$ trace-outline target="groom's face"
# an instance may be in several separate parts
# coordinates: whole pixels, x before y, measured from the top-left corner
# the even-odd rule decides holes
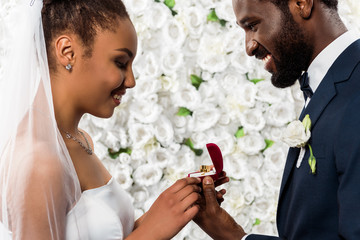
[[[233,0],[233,6],[238,24],[244,29],[246,36],[246,51],[249,56],[254,56],[263,61],[265,69],[272,74],[271,80],[273,85],[280,88],[288,87],[294,84],[301,74],[304,69],[305,71],[310,63],[313,50],[305,31],[294,20],[288,9],[283,11],[268,0]]]

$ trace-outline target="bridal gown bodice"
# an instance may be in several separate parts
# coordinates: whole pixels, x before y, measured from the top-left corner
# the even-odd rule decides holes
[[[130,197],[128,195],[119,185],[113,177],[106,185],[97,188],[83,191],[81,198],[73,208],[67,215],[66,232],[66,240],[80,240],[84,239],[95,240],[114,240],[123,239],[132,232],[134,224],[134,212]]]
[[[124,238],[132,232],[134,224],[134,210],[129,196],[119,185],[113,177],[106,185],[94,189],[90,189],[83,192],[80,199],[72,209],[67,213],[66,228],[66,240],[119,240]],[[8,232],[6,239],[11,239],[11,233],[6,230],[0,221],[0,236],[4,236],[4,232]]]

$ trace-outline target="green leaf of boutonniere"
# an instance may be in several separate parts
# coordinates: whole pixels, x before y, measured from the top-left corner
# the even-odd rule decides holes
[[[235,132],[235,137],[238,138],[244,137],[245,135],[243,127],[239,127],[236,133]]]
[[[197,156],[201,156],[203,152],[203,150],[201,149],[195,149],[192,142],[190,138],[189,138],[184,141],[184,145],[188,146],[195,154]]]
[[[204,80],[200,77],[196,75],[192,74],[191,73],[190,77],[192,85],[198,90],[202,82],[204,82]]]
[[[188,109],[184,107],[180,107],[177,114],[179,116],[185,116],[192,115],[192,112]]]
[[[316,173],[316,159],[314,155],[313,154],[312,148],[310,144],[308,144],[310,152],[310,156],[308,160],[309,166],[310,166],[311,174],[315,175]]]
[[[130,148],[121,148],[117,151],[114,150],[110,148],[108,148],[108,151],[109,155],[112,159],[116,159],[121,153],[126,153],[130,155],[132,151]]]

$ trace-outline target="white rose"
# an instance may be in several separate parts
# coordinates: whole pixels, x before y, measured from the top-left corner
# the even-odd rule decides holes
[[[145,11],[149,9],[148,4],[151,1],[145,0],[124,0],[124,3],[128,9],[128,11],[134,14],[139,15],[143,14]]]
[[[148,192],[147,188],[138,186],[135,186],[130,189],[131,196],[133,197],[134,201],[134,206],[137,207],[141,207],[146,200],[147,200],[149,196],[149,192]]]
[[[284,164],[286,160],[288,149],[285,144],[281,143],[274,143],[271,147],[266,149],[263,153],[265,158],[264,159],[265,164],[267,168],[268,168],[273,172],[282,172],[283,168],[284,168]]]
[[[164,146],[166,147],[170,145],[173,141],[174,135],[174,130],[171,122],[168,118],[163,115],[162,115],[154,125],[154,131],[156,139]]]
[[[140,75],[150,77],[154,77],[156,78],[160,76],[161,74],[160,68],[158,62],[159,56],[158,56],[153,52],[155,51],[151,51],[147,52],[143,55],[141,61],[140,59],[137,65],[134,65],[134,71],[138,72],[139,74]]]
[[[201,108],[194,110],[192,117],[189,122],[189,129],[191,129],[196,132],[200,131],[204,131],[212,127],[216,124],[220,117],[220,113],[219,109],[211,105],[201,105]]]
[[[183,64],[183,55],[181,51],[177,48],[163,48],[163,53],[161,54],[161,58],[160,60],[162,72],[167,75],[170,75],[177,71],[179,67]]]
[[[201,98],[199,92],[192,86],[187,85],[187,86],[182,89],[174,94],[172,97],[172,100],[175,106],[178,107],[185,107],[192,111],[197,108],[200,104],[201,102]]]
[[[159,182],[163,174],[161,168],[158,167],[150,164],[146,164],[141,166],[140,166],[135,170],[133,174],[133,178],[136,184],[140,186],[145,186],[145,187],[153,185]]]
[[[243,84],[247,83],[247,80],[245,79],[245,75],[239,72],[235,69],[230,68],[232,69],[227,71],[219,74],[216,74],[215,79],[216,82],[219,82],[219,86],[221,86],[226,92],[231,93],[235,93],[239,90],[237,89],[241,89]]]
[[[241,113],[241,122],[243,127],[248,131],[258,131],[262,130],[265,126],[266,123],[261,110],[255,108],[253,109],[249,109],[244,111],[242,115]]]
[[[257,172],[251,171],[252,172],[247,172],[247,174],[244,180],[245,193],[247,191],[251,192],[257,197],[262,196],[263,192],[264,183],[261,177]]]
[[[248,157],[244,154],[236,154],[234,155],[229,155],[224,157],[224,161],[223,168],[224,166],[224,171],[226,171],[228,176],[237,179],[243,179],[247,170],[246,161]]]
[[[165,178],[170,181],[175,181],[188,175],[188,173],[193,172],[197,170],[197,168],[195,164],[195,157],[194,153],[190,150],[190,148],[186,146],[182,146],[180,150],[177,153],[175,157],[175,161],[173,165],[168,166],[166,169]]]
[[[120,153],[119,156],[119,161],[121,164],[125,164],[127,165],[131,164],[131,160],[132,160],[130,155],[126,153]]]
[[[165,4],[159,3],[154,3],[156,2],[152,3],[150,7],[147,10],[145,15],[144,13],[145,22],[149,28],[154,29],[160,29],[167,23],[165,22],[172,18],[171,13]]]
[[[132,169],[130,166],[122,164],[117,164],[112,172],[112,175],[121,186],[125,190],[130,188],[131,187],[133,183],[133,179],[131,177]]]
[[[247,135],[238,139],[237,147],[243,152],[248,155],[253,155],[257,154],[266,147],[266,144],[264,139],[260,134],[256,133],[252,133],[252,134]]]
[[[151,140],[152,140],[154,136],[153,131],[154,131],[152,126],[150,125],[141,124],[137,123],[134,123],[130,125],[129,132],[130,140],[131,138],[133,148],[141,148],[145,145]]]
[[[241,73],[244,74],[248,73],[250,69],[253,69],[259,64],[255,58],[255,60],[246,55],[246,52],[244,51],[245,47],[240,45],[236,47],[240,50],[235,50],[234,52],[230,54],[231,61],[231,65]],[[240,32],[239,34],[239,38],[241,36]],[[240,42],[244,42],[246,40],[244,40]]]
[[[161,88],[161,82],[158,80],[154,78],[147,78],[141,77],[136,80],[136,87],[132,90],[133,96],[135,99],[142,100],[145,98],[146,98],[151,95],[156,94]]]
[[[217,15],[219,19],[223,19],[227,21],[234,21],[234,13],[231,1],[217,1],[216,4],[215,8],[216,14]]]
[[[177,91],[178,91],[179,87],[179,81],[176,80],[177,76],[176,73],[170,76],[160,76],[159,79],[161,86],[160,91],[164,92],[168,92],[173,93]]]
[[[204,8],[202,8],[197,6],[195,7],[191,7],[183,10],[185,11],[181,13],[182,16],[180,17],[184,18],[185,22],[191,36],[193,37],[197,37],[201,36],[204,26],[206,23],[206,17],[207,13]]]
[[[277,103],[282,101],[286,96],[286,90],[274,87],[270,81],[262,81],[256,84],[256,85],[258,89],[257,94],[257,99],[263,102],[265,102],[271,104]]]
[[[276,103],[270,106],[267,110],[265,114],[265,117],[267,121],[267,124],[274,126],[281,127],[295,119],[296,115],[295,117],[294,105],[290,103],[287,102],[283,103],[285,102],[281,103]]]
[[[216,105],[217,104],[220,102],[223,102],[225,98],[225,96],[222,90],[217,81],[207,81],[209,82],[204,82],[200,85],[199,92],[203,100],[203,103],[211,103]]]
[[[172,18],[167,21],[166,22],[162,28],[164,38],[163,40],[163,44],[166,45],[170,46],[173,48],[176,46],[180,47],[183,43],[185,39],[186,35],[184,31],[184,28],[181,22],[176,20],[176,18]]]
[[[297,120],[290,123],[285,130],[283,136],[282,135],[282,140],[291,147],[301,147],[305,146],[308,140],[309,140],[311,136],[311,132],[306,130],[302,122],[298,120]]]
[[[284,129],[285,131],[285,126],[283,127],[277,127],[269,126],[265,126],[265,127],[261,132],[261,133],[264,137],[264,138],[275,141],[276,142],[281,141],[281,138],[283,134]]]
[[[269,187],[271,190],[276,192],[279,191],[281,183],[282,178],[282,174],[278,173],[271,172],[273,171],[271,170],[267,170],[269,171],[264,171],[264,172],[262,175],[262,176],[264,180],[265,185]],[[282,166],[279,168],[283,169],[283,166]]]
[[[164,148],[159,148],[154,151],[151,152],[149,157],[148,162],[153,165],[156,166],[160,167],[162,169],[167,167],[168,166],[173,164],[175,160],[175,158],[173,154],[166,149]]]
[[[137,100],[139,101],[134,101],[131,105],[131,116],[135,118],[138,121],[144,123],[152,123],[156,121],[161,113],[163,109],[162,109],[161,105],[157,104],[157,103],[144,100]]]
[[[131,154],[131,165],[133,169],[135,169],[142,165],[146,163],[147,156],[146,155],[146,151],[145,153],[144,149],[138,148],[133,148]]]
[[[197,58],[199,66],[203,69],[212,73],[224,71],[228,65],[230,60],[225,49],[223,38],[219,35],[215,35],[203,34],[202,39],[201,37],[199,48],[197,54],[198,54]]]
[[[107,131],[104,135],[101,141],[108,147],[114,150],[116,150],[120,148],[120,142],[118,138],[118,136],[116,133],[115,135],[113,131]]]

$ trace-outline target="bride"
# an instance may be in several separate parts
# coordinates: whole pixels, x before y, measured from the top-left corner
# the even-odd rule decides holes
[[[135,81],[132,71],[132,65],[137,49],[137,37],[133,26],[121,0],[21,0],[17,1],[1,0],[0,19],[3,25],[1,31],[6,34],[5,50],[2,63],[3,73],[0,82],[0,239],[103,239],[170,239],[197,214],[199,207],[196,202],[199,198],[199,178],[186,178],[179,180],[159,196],[147,213],[135,221],[130,199],[104,167],[94,152],[91,137],[83,130],[78,128],[78,124],[83,114],[89,113],[95,116],[106,118],[110,117],[127,89],[135,86]]]

